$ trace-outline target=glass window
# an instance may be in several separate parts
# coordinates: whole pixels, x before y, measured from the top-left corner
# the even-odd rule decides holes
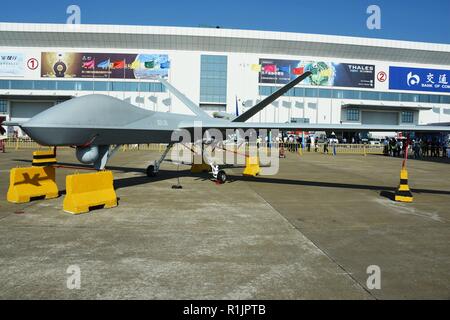
[[[39,90],[56,90],[56,81],[49,81],[44,80],[40,81],[35,81],[34,84],[34,89]]]
[[[294,88],[293,88],[289,90],[285,93],[285,96],[290,96],[290,97],[294,96]]]
[[[304,90],[305,92],[304,88],[294,88],[294,95],[297,97],[304,97],[305,93]]]
[[[305,91],[305,97],[317,97],[318,95],[318,89],[314,88],[306,88]]]
[[[419,100],[419,95],[415,94],[403,93],[401,95],[401,101],[410,102],[418,102]]]
[[[80,91],[82,90],[82,82],[78,81],[76,82],[75,83],[75,90]]]
[[[430,99],[430,103],[439,103],[440,97],[439,95],[429,95]]]
[[[141,82],[139,85],[139,91],[142,92],[150,92],[150,83],[146,82]]]
[[[328,89],[319,89],[319,97],[324,98],[331,98],[332,96],[332,90]]]
[[[401,119],[402,123],[413,123],[414,121],[414,113],[411,111],[402,111],[401,114]]]
[[[270,95],[270,87],[266,86],[260,86],[259,89],[259,95],[267,96]]]
[[[10,84],[9,80],[0,80],[0,89],[10,89]]]
[[[109,89],[109,82],[105,81],[95,81],[94,84],[94,90],[97,91],[108,91]]]
[[[162,83],[153,83],[153,92],[166,92],[166,87],[163,86]]]
[[[110,83],[112,84],[112,91],[125,91],[125,87],[123,82],[114,82]]]
[[[149,90],[152,92],[161,92],[160,84],[156,83],[150,83],[149,86]]]
[[[201,102],[213,102],[226,103],[227,93],[227,56],[219,55],[202,55],[201,58],[200,83],[200,98]],[[269,86],[268,89],[264,89],[260,88],[265,93],[269,92],[265,90],[271,90]]]
[[[333,98],[338,98],[342,99],[344,96],[343,90],[333,90]]]
[[[92,91],[94,87],[93,86],[93,82],[91,81],[80,81],[79,84],[81,88],[82,91],[90,91],[88,90]]]
[[[126,82],[125,85],[125,89],[126,87],[125,91],[134,92],[138,92],[139,89],[138,84],[137,82]]]
[[[343,93],[343,98],[346,99],[359,99],[359,91],[351,90],[344,90]]]
[[[440,103],[446,104],[450,104],[450,95],[446,96],[441,96],[440,101]]]
[[[74,81],[58,81],[57,84],[57,89],[60,90],[65,90],[72,91],[76,90],[76,82]]]
[[[346,114],[347,112],[347,121],[359,121],[360,115],[359,109],[353,108],[348,108]]]
[[[419,101],[421,102],[428,103],[430,102],[430,98],[429,95],[424,94],[420,94],[422,95],[419,95]]]
[[[379,92],[365,91],[361,91],[361,99],[366,100],[379,100]]]
[[[27,89],[33,89],[33,81],[25,80],[26,81],[20,80],[11,80],[11,89],[16,89],[20,90]]]
[[[396,93],[388,92],[380,92],[380,100],[387,101],[399,101],[400,99],[400,94]]]
[[[7,101],[5,100],[0,100],[0,113],[6,113],[7,111]]]

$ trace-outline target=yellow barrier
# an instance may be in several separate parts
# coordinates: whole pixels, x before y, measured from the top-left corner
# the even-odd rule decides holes
[[[257,176],[260,172],[259,160],[258,157],[246,157],[246,166],[243,172],[243,175],[246,176],[253,176],[253,177]]]
[[[27,167],[25,168],[15,168],[10,171],[10,183],[7,195],[7,201],[14,203],[25,203],[30,202],[33,198],[44,197],[46,199],[50,199],[58,197],[58,188],[55,181],[55,167]]]
[[[113,176],[111,171],[103,171],[94,173],[70,175],[66,177],[66,195],[63,204],[64,211],[74,214],[88,213],[92,207],[102,206],[105,208],[117,207],[117,199],[113,184]]]
[[[32,165],[35,166],[48,166],[54,164],[56,164],[57,160],[56,159],[56,153],[55,149],[51,149],[53,150],[41,151],[37,151],[33,152],[33,158]]]

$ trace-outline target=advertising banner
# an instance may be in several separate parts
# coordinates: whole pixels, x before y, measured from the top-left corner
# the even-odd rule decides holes
[[[331,86],[344,87],[367,88],[374,88],[375,70],[375,65],[342,63],[335,63],[320,61],[281,60],[273,59],[260,59],[260,64],[252,67],[253,70],[259,70],[259,83],[282,84],[286,84],[304,72],[308,71],[312,71],[312,76],[302,82],[302,84],[318,86]]]
[[[391,66],[389,68],[390,72],[389,81],[389,89],[391,89],[421,91],[442,92],[450,93],[450,86],[449,82],[450,78],[450,70],[431,69],[402,67]]]
[[[170,66],[170,62],[167,55],[157,54],[133,54],[111,53],[68,53],[42,52],[42,58],[41,77],[46,78],[99,78],[122,79],[154,79],[158,77],[167,78]]]
[[[0,53],[0,77],[23,77],[25,72],[24,59],[24,55],[20,53]]]

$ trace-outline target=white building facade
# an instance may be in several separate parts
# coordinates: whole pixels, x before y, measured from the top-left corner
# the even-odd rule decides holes
[[[290,91],[250,120],[254,122],[302,122],[336,124],[342,123],[369,124],[421,124],[450,122],[450,45],[335,36],[274,32],[200,28],[81,25],[64,25],[0,23],[0,115],[11,121],[23,121],[57,103],[75,97],[93,93],[110,95],[147,109],[166,112],[189,113],[188,109],[161,85],[157,77],[164,77],[193,101],[209,112],[221,111],[233,114],[241,113],[304,71],[313,71],[313,76]]]

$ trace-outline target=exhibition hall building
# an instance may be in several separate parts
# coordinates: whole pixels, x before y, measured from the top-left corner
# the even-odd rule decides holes
[[[164,78],[190,99],[210,114],[227,113],[234,115],[242,113],[304,72],[311,71],[312,75],[248,121],[255,122],[347,124],[389,124],[398,125],[450,123],[450,45],[440,44],[312,34],[211,28],[99,25],[31,24],[0,23],[0,116],[9,121],[24,121],[52,106],[66,100],[93,93],[113,96],[145,109],[166,112],[191,113],[158,79]]]

